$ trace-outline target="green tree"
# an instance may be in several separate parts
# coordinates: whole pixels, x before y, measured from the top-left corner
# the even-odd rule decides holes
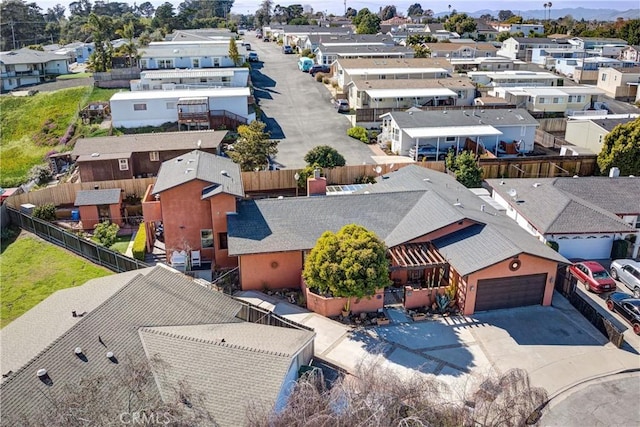
[[[112,21],[110,17],[106,16],[99,16],[92,12],[89,16],[86,24],[86,28],[91,34],[94,45],[94,51],[91,55],[89,61],[89,67],[95,72],[105,72],[110,68],[111,64],[112,47],[109,40],[109,35],[112,29]]]
[[[423,15],[423,10],[421,4],[417,3],[413,3],[415,4],[410,5],[407,11],[407,16],[419,16]]]
[[[233,150],[229,150],[228,154],[234,162],[239,163],[243,171],[251,171],[265,169],[268,165],[268,158],[278,153],[277,146],[279,141],[269,139],[270,135],[265,130],[266,124],[257,120],[248,125],[242,125],[238,127],[239,138],[233,146]]]
[[[452,15],[444,24],[444,28],[448,31],[455,32],[461,35],[474,32],[476,29],[477,25],[474,19],[470,17],[465,13]]]
[[[477,188],[481,187],[482,179],[482,170],[478,164],[474,153],[470,151],[464,151],[455,157],[454,167],[456,180],[463,184],[466,188]]]
[[[633,20],[628,20],[622,25],[618,31],[618,37],[623,39],[627,41],[631,45],[640,45],[640,19],[631,19]]]
[[[117,238],[117,234],[119,230],[119,226],[115,223],[111,223],[108,221],[104,221],[94,226],[94,231],[93,238],[102,245],[108,248],[112,246],[116,242]]]
[[[601,174],[607,174],[611,167],[619,167],[621,175],[632,175],[636,176],[640,175],[640,118],[636,118],[635,120],[627,123],[616,126],[605,138],[603,146],[601,151],[598,155],[597,161]]]
[[[356,29],[357,34],[377,34],[380,30],[380,24],[381,20],[379,16],[373,14],[365,15],[358,25]]]
[[[126,44],[121,47],[122,52],[127,55],[128,59],[128,66],[133,67],[136,65],[135,60],[138,54],[136,44],[134,40],[135,34],[135,28],[133,22],[129,22],[124,25],[123,28],[116,30],[116,34],[126,40]]]
[[[235,66],[237,66],[241,65],[241,57],[238,51],[237,45],[235,39],[231,37],[229,44],[229,58],[233,60]]]
[[[256,11],[255,16],[255,23],[256,27],[261,28],[266,25],[268,25],[271,21],[273,2],[272,0],[263,0],[260,5],[260,8]]]
[[[395,6],[391,5],[386,5],[388,6],[383,7],[379,15],[382,21],[388,20],[396,16],[397,16],[397,11]]]
[[[331,168],[343,166],[347,163],[344,158],[336,149],[326,145],[318,146],[310,150],[304,157],[305,162],[309,165],[316,165],[322,168]]]
[[[500,10],[498,14],[498,16],[499,20],[503,22],[514,16],[514,13],[510,10]]]
[[[6,51],[20,48],[27,45],[40,43],[47,40],[45,33],[46,22],[41,12],[41,8],[35,3],[27,3],[23,0],[5,0],[0,3],[0,15],[1,19],[0,32],[0,51]]]
[[[376,290],[390,285],[389,272],[389,263],[386,257],[386,246],[374,233],[359,225],[351,224],[345,226],[336,233],[327,230],[318,240],[306,260],[303,273],[303,277],[309,287],[322,293],[330,292],[335,297],[347,297],[348,301],[345,310],[350,312],[350,302],[352,297],[361,298],[374,295]]]
[[[510,38],[511,37],[511,33],[508,31],[503,31],[499,33],[496,39],[498,42],[502,42]]]

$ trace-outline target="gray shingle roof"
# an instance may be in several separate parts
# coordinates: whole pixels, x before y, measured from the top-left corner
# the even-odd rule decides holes
[[[211,291],[195,283],[188,277],[161,267],[157,267],[145,276],[137,276],[97,308],[89,313],[36,357],[0,384],[0,391],[2,395],[3,425],[8,425],[10,418],[33,415],[49,404],[48,394],[60,393],[68,385],[76,384],[83,379],[100,375],[110,377],[118,374],[121,364],[113,363],[105,357],[106,351],[111,351],[121,360],[127,357],[142,359],[145,355],[138,333],[139,327],[153,327],[158,326],[242,322],[236,316],[242,306],[239,302],[223,294]],[[34,373],[41,368],[46,369],[53,382],[53,386],[45,386]],[[75,356],[72,350],[81,347],[89,362],[84,362]]]
[[[187,327],[162,327],[141,329],[140,334],[148,357],[157,356],[167,365],[162,372],[164,379],[159,381],[160,392],[164,399],[170,400],[182,382],[186,382],[193,393],[204,397],[204,404],[220,426],[240,426],[246,423],[246,410],[251,404],[263,408],[272,408],[282,387],[294,355],[309,344],[314,336],[314,332],[256,324],[236,323],[217,325],[203,325]],[[241,390],[243,394],[233,393],[233,389]]]
[[[176,150],[191,150],[196,148],[199,140],[203,149],[217,149],[227,133],[226,131],[207,131],[171,132],[115,136],[78,139],[72,152],[74,158],[82,156],[86,160],[103,160],[108,155],[113,154],[127,157],[133,152],[167,151]],[[101,156],[91,157],[93,153],[99,153]]]
[[[401,129],[414,128],[452,126],[477,126],[482,120],[482,124],[494,126],[511,125],[534,125],[538,123],[525,109],[494,109],[470,108],[467,110],[450,110],[445,112],[441,111],[415,111],[410,113],[402,111],[395,111],[388,113],[398,125]]]
[[[74,206],[106,205],[117,204],[120,202],[121,192],[121,188],[117,188],[113,189],[85,190],[77,191]]]
[[[196,179],[213,184],[206,189],[202,197],[203,199],[222,192],[240,197],[244,196],[240,166],[229,159],[197,150],[195,150],[162,163],[157,179],[153,189],[153,195],[190,181]]]
[[[18,50],[7,52],[0,52],[0,62],[6,65],[29,64],[39,64],[54,61],[65,60],[65,57],[48,52],[37,51],[30,49],[24,48]]]
[[[541,233],[590,233],[629,232],[635,230],[615,215],[626,213],[640,213],[640,178],[581,177],[576,179],[570,178],[522,179],[487,180],[489,185],[508,202]],[[515,190],[519,203],[513,202],[509,190]],[[534,183],[541,184],[534,187]],[[503,181],[505,185],[499,185]]]

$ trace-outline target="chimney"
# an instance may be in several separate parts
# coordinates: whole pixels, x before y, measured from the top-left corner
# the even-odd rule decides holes
[[[609,177],[611,178],[615,178],[619,177],[620,173],[620,172],[619,168],[615,167],[612,167],[609,172]]]
[[[307,179],[307,196],[322,196],[326,195],[326,178],[320,176],[320,169],[315,169],[313,175]]]

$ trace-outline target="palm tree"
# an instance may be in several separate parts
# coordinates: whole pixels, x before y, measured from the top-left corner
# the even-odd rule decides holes
[[[550,20],[551,14],[551,10],[552,4],[553,3],[549,2],[547,4],[549,12],[548,13],[548,20]]]
[[[448,7],[449,15],[451,14],[451,9],[452,7],[449,3]]]
[[[127,40],[126,44],[122,46],[122,50],[127,54],[128,58],[128,63],[129,67],[133,67],[134,65],[133,57],[137,56],[137,49],[136,44],[134,40],[135,31],[133,21],[125,24],[123,28],[116,30],[116,34],[122,38]]]
[[[94,51],[90,63],[91,67],[94,72],[106,72],[110,65],[111,45],[109,42],[109,36],[111,33],[111,26],[112,22],[110,17],[106,16],[99,16],[92,12],[89,16],[84,28],[91,33],[91,37],[94,44]]]
[[[546,20],[547,14],[548,3],[544,3],[543,6],[545,10],[544,13],[544,20],[545,18]]]

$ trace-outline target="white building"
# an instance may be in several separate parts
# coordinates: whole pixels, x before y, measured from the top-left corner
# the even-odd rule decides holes
[[[43,83],[47,79],[54,79],[56,76],[69,73],[67,58],[56,54],[23,48],[15,51],[5,52],[0,52],[0,74],[2,82],[2,91],[8,91],[21,86]]]
[[[511,105],[515,105],[519,108],[525,108],[531,112],[544,112],[565,113],[570,116],[574,111],[586,110],[593,107],[594,104],[604,92],[596,88],[583,86],[569,87],[559,87],[497,87],[488,92],[488,95],[504,99]]]
[[[473,82],[481,85],[494,87],[498,86],[502,87],[515,86],[558,86],[558,80],[562,79],[552,73],[544,72],[520,71],[497,71],[493,72],[479,71],[474,71],[466,73]]]
[[[148,70],[140,72],[140,79],[131,81],[130,86],[132,91],[147,90],[168,90],[191,89],[204,89],[218,87],[245,87],[248,85],[249,69],[241,67],[237,68],[185,70],[178,69],[176,70]]]
[[[170,122],[178,122],[180,114],[197,114],[211,120],[222,115],[237,118],[239,122],[249,123],[256,119],[254,110],[249,106],[250,90],[246,88],[225,88],[190,90],[172,90],[121,92],[114,94],[110,100],[113,127],[133,128],[147,126],[158,126]],[[179,107],[182,103],[186,107]]]
[[[141,69],[171,69],[178,68],[193,69],[204,68],[235,67],[242,64],[236,64],[229,56],[229,40],[212,40],[210,41],[183,41],[161,42],[153,42],[140,50],[140,58],[139,63]],[[237,46],[238,52],[244,63],[248,52],[246,48],[237,41]]]

